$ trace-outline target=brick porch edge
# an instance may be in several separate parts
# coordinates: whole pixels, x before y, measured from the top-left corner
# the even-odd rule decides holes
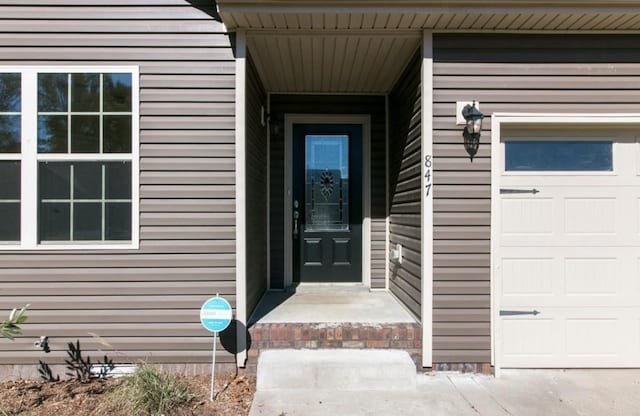
[[[417,371],[424,371],[421,366],[422,338],[422,329],[420,324],[409,323],[370,324],[354,323],[257,323],[249,328],[249,346],[246,370],[249,374],[255,374],[260,351],[274,349],[320,349],[331,348],[370,349],[398,349],[407,351],[416,365]],[[453,371],[483,373],[490,373],[491,369],[488,364],[480,363],[451,364],[447,363],[440,363],[433,366],[434,371]]]
[[[254,374],[257,364],[257,358],[261,350],[276,349],[324,349],[328,348],[373,349],[399,349],[407,351],[415,363],[421,363],[422,334],[421,325],[412,323],[382,324],[332,323],[258,323],[249,328],[250,341],[248,354],[247,371]]]

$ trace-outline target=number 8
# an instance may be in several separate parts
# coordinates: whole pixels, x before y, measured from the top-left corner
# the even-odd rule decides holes
[[[431,156],[430,155],[426,155],[425,158],[425,167],[427,168],[431,168],[432,164],[431,160]]]

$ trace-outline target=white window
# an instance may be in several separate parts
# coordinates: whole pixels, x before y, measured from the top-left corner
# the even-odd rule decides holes
[[[0,249],[69,249],[138,248],[139,192],[139,76],[137,67],[34,67],[16,68],[0,67]]]

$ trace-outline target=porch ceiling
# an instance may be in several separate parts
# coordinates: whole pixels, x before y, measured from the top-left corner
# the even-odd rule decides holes
[[[399,0],[255,0],[218,0],[220,14],[227,28],[234,30],[239,28],[254,30],[272,29],[303,30],[373,30],[428,29],[446,31],[523,31],[627,31],[640,30],[640,13],[637,0],[614,0],[610,1],[594,0],[504,0],[484,1],[454,0],[442,1],[420,0],[409,1]]]
[[[330,34],[313,33],[293,35],[272,33],[255,35],[249,32],[247,36],[248,49],[267,91],[278,93],[385,93],[390,90],[394,83],[421,43],[420,33],[391,34],[363,33],[353,35],[336,33]]]

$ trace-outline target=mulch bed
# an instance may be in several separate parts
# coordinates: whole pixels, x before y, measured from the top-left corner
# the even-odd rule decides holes
[[[117,415],[111,412],[103,413],[98,411],[105,397],[105,393],[122,381],[122,379],[101,380],[95,379],[88,382],[68,381],[50,382],[23,380],[0,383],[0,416],[24,415],[29,416],[133,416],[131,415]],[[248,415],[255,390],[255,377],[241,376],[237,377],[233,374],[216,374],[216,398],[214,402],[209,401],[210,376],[204,375],[185,377],[181,378],[190,385],[194,397],[186,408],[167,416],[210,416],[214,415],[229,416],[237,416]]]

